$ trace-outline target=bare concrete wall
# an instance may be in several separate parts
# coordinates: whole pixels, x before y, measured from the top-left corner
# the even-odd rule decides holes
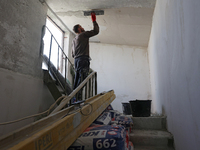
[[[47,110],[54,101],[46,85],[44,85],[43,80],[39,78],[35,78],[31,76],[18,73],[4,69],[0,68],[0,108],[1,112],[0,119],[0,123],[5,122],[11,121],[38,113]],[[1,136],[32,122],[33,120],[37,118],[33,118],[22,121],[6,125],[1,125],[0,128],[0,136]]]
[[[0,45],[0,67],[24,74],[33,75],[31,76],[41,77],[42,72],[41,71],[41,60],[39,57],[39,53],[41,33],[42,26],[45,24],[46,14],[46,8],[37,0],[21,0],[17,1],[9,0],[0,0],[0,38],[1,36]]]
[[[42,74],[40,53],[40,45],[41,31],[42,27],[45,23],[46,19],[47,8],[40,3],[39,0],[19,0],[15,1],[11,0],[1,0],[0,3],[0,68],[0,108],[1,112],[0,119],[0,123],[17,119],[27,116],[32,115],[45,110],[51,105],[54,101],[50,93],[47,88],[43,83]],[[0,126],[0,136],[1,136],[23,126],[33,121],[33,119],[30,119],[14,124]]]
[[[166,0],[164,1],[157,1],[157,2],[154,14],[152,29],[149,45],[149,56],[153,103],[153,111],[159,114],[163,114],[167,116],[168,130],[173,133],[175,141],[176,150],[199,150],[200,146],[200,121],[199,117],[200,111],[199,107],[200,103],[199,99],[200,95],[199,88],[200,90],[200,41],[199,43],[200,35],[200,17],[199,19],[200,11],[200,0],[194,0],[190,1],[186,0]]]

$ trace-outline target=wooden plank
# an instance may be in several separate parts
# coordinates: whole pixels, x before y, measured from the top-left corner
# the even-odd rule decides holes
[[[67,148],[80,136],[91,123],[89,122],[93,121],[92,122],[97,118],[95,117],[100,115],[99,111],[103,110],[102,109],[100,106],[99,108],[98,108],[91,114],[90,118],[88,118],[77,127],[76,130],[74,130],[69,134],[60,142],[54,147],[53,148],[53,149],[66,150],[65,148]],[[107,106],[106,107],[115,99],[115,95],[114,95],[110,98],[109,99],[110,102],[105,103],[103,104]],[[103,107],[104,111],[105,109],[104,110],[105,106]]]
[[[16,149],[25,150],[36,150],[61,149],[66,150],[83,131],[99,116],[114,99],[115,97],[114,91],[111,91],[101,95],[95,99],[86,101],[86,103],[90,104],[85,106],[81,109],[82,111],[78,110],[72,114],[65,117],[59,120],[38,132],[34,134],[28,138],[9,148],[11,150],[18,150]],[[85,114],[90,113],[90,115],[82,115],[83,112]]]
[[[48,116],[42,119],[32,123],[24,127],[10,133],[9,134],[2,137],[0,137],[0,149],[3,149],[3,147],[6,147],[12,143],[16,142],[16,143],[26,138],[28,138],[27,135],[30,136],[34,133],[35,133],[43,128],[44,128],[57,121],[58,120],[59,120],[65,115],[73,110],[74,110],[74,106],[70,106],[70,107],[64,109],[54,114]],[[101,93],[97,95],[86,100],[88,102],[92,101],[102,95],[104,93]]]

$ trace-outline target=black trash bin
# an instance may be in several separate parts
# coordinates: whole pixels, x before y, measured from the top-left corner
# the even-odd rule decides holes
[[[129,102],[123,102],[122,104],[123,114],[127,115],[131,115],[131,107]]]
[[[153,100],[136,100],[132,101],[134,100],[130,101],[129,100],[130,104],[133,118],[134,117],[149,117],[151,113],[151,101]]]

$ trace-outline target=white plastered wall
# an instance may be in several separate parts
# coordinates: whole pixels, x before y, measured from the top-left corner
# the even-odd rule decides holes
[[[75,35],[70,32],[71,33],[66,34],[69,36],[65,37],[65,42],[64,49],[66,50],[64,50],[67,55],[67,56],[69,60],[70,61],[67,61],[68,68],[67,71],[67,78],[71,84],[71,87],[73,87],[73,78],[72,71],[75,75],[75,72],[71,70],[71,66],[72,68],[71,64],[71,62],[73,66],[74,62],[74,58],[73,60],[71,53],[72,49],[72,41],[75,36]]]
[[[116,98],[112,103],[112,107],[113,106],[115,110],[122,112],[122,102],[128,102],[132,100],[138,99],[143,100],[151,99],[150,87],[149,68],[147,52],[146,48],[130,46],[94,43],[90,43],[90,55],[92,59],[90,67],[97,72],[98,93],[105,91],[114,90]]]
[[[153,113],[163,114],[167,116],[167,121],[168,129],[174,136],[176,150],[198,150],[200,147],[200,121],[199,117],[200,111],[199,107],[200,105],[200,91],[199,93],[200,85],[200,41],[199,43],[200,35],[200,21],[199,17],[200,13],[200,0],[194,0],[190,1],[186,0],[167,0],[163,1],[157,1],[153,19],[153,22],[151,34],[148,51],[149,55],[151,81],[153,104]]]

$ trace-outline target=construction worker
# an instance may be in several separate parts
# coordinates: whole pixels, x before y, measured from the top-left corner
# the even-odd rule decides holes
[[[75,63],[75,68],[76,72],[74,81],[74,85],[73,89],[76,89],[80,84],[87,76],[89,72],[90,64],[89,45],[89,38],[98,34],[99,32],[99,27],[96,21],[96,16],[94,12],[91,13],[91,17],[93,24],[93,30],[89,31],[85,31],[83,27],[82,26],[78,24],[74,26],[73,31],[77,34],[75,38],[73,39],[72,44],[72,56],[75,60],[74,65]]]

